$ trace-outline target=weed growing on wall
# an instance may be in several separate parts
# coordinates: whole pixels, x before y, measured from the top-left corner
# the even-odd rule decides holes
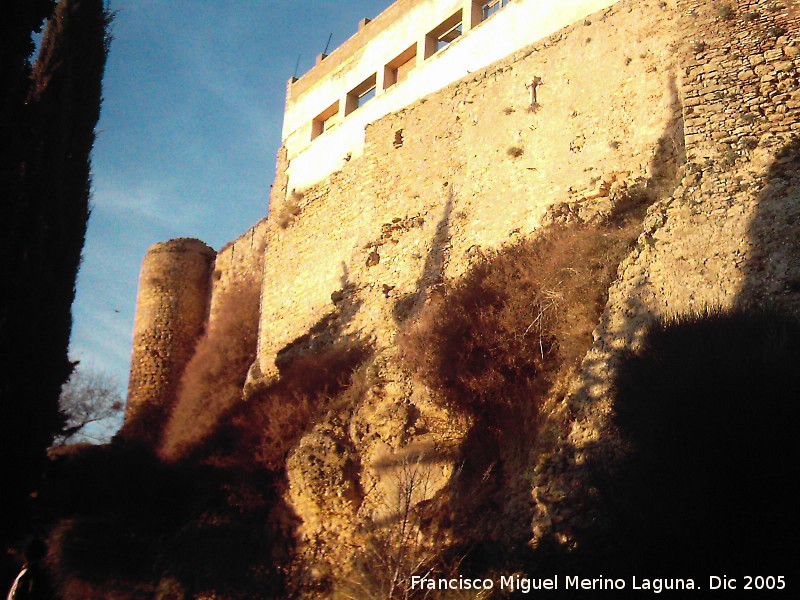
[[[735,10],[731,5],[726,3],[721,4],[717,5],[717,14],[721,20],[730,20],[734,18],[735,14]]]
[[[300,204],[304,195],[296,191],[292,191],[286,201],[281,205],[276,218],[278,224],[281,229],[287,229],[300,214],[302,210]]]

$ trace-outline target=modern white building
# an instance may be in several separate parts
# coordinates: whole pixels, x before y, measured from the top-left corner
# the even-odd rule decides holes
[[[288,84],[283,129],[283,142],[287,152],[289,189],[302,189],[324,178],[341,167],[345,160],[362,152],[366,125],[417,100],[597,11],[614,4],[615,0],[398,0],[374,19],[361,21],[358,32],[328,56],[320,55],[315,66],[299,79],[292,78]]]

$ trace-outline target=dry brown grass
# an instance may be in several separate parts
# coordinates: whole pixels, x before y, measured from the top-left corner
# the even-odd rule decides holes
[[[248,369],[255,358],[257,343],[259,298],[260,289],[257,281],[250,279],[223,291],[219,303],[219,316],[212,322],[209,330],[198,343],[194,354],[187,366],[182,378],[175,407],[171,414],[163,436],[162,455],[168,459],[175,460],[185,455],[200,444],[217,426],[221,417],[242,401],[242,392]]]
[[[253,468],[280,471],[285,468],[285,455],[309,428],[328,402],[351,386],[355,370],[370,356],[370,348],[357,344],[339,343],[308,354],[300,354],[280,367],[280,379],[271,385],[255,393],[244,402],[235,405],[225,416],[214,433],[198,451],[205,462],[221,467]]]

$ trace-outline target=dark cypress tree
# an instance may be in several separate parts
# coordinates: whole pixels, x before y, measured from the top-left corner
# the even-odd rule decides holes
[[[4,201],[4,218],[0,220],[2,229],[4,250],[8,234],[13,230],[13,220],[7,212],[13,199],[18,198],[21,184],[20,168],[25,150],[25,142],[29,137],[27,127],[29,113],[26,102],[31,86],[31,67],[30,58],[34,51],[33,35],[40,32],[45,19],[51,15],[55,4],[55,0],[7,0],[0,11],[0,93],[0,188]]]
[[[110,16],[102,0],[60,0],[48,22],[36,64],[28,76],[31,32],[36,30],[36,16],[46,9],[48,2],[16,0],[11,5],[20,12],[13,23],[0,16],[0,21],[12,30],[16,50],[3,55],[2,76],[13,83],[3,98],[3,126],[11,134],[2,138],[4,194],[3,211],[3,303],[0,307],[0,345],[4,367],[0,379],[0,503],[4,507],[0,521],[0,539],[4,548],[28,526],[31,494],[36,490],[52,438],[63,423],[58,408],[59,389],[73,369],[68,357],[72,305],[89,212],[90,184],[90,159],[101,102],[101,85],[108,48]]]
[[[31,65],[30,58],[34,50],[33,34],[41,31],[43,21],[51,15],[55,4],[55,0],[6,0],[2,9],[2,18],[0,18],[0,39],[4,41],[0,47],[0,129],[5,134],[10,133],[9,125],[14,123],[19,114],[19,110],[28,92]],[[3,137],[4,142],[2,148],[4,152],[12,150]]]

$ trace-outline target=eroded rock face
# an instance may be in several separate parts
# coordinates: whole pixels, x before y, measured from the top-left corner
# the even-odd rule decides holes
[[[383,356],[363,364],[352,386],[331,404],[310,431],[301,437],[288,457],[289,502],[302,521],[297,533],[303,543],[302,558],[308,568],[306,576],[314,580],[359,578],[360,563],[377,560],[389,539],[397,535],[398,526],[408,529],[402,535],[416,541],[421,532],[413,515],[420,505],[433,500],[448,483],[457,465],[455,451],[468,427],[468,421],[443,409],[426,397],[423,386],[414,387],[409,373],[388,364]]]

